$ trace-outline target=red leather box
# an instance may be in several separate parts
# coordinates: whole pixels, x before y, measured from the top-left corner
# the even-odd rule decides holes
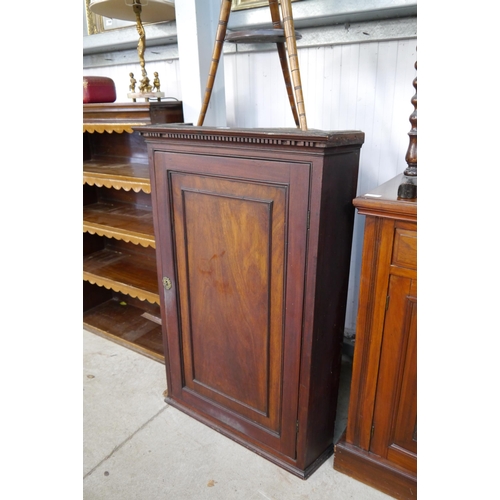
[[[116,101],[116,91],[114,82],[111,78],[95,76],[83,76],[83,103],[108,103]]]

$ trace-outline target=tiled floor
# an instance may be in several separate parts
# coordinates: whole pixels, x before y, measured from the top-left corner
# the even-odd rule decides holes
[[[185,500],[202,499],[233,500],[319,500],[328,499],[383,500],[391,497],[333,470],[333,456],[328,460],[307,480],[303,481],[165,403],[163,393],[166,388],[164,365],[91,333],[84,331],[84,372],[83,376],[84,396],[84,441],[83,500],[153,500],[162,499]],[[342,387],[339,399],[339,416],[334,439],[338,439],[346,424],[350,367],[347,357],[343,367]]]

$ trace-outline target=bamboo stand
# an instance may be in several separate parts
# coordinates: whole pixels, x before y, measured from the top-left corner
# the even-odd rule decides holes
[[[223,47],[224,41],[241,42],[268,42],[272,41],[276,43],[289,101],[296,126],[306,132],[307,125],[296,43],[297,35],[294,28],[291,0],[281,0],[283,19],[283,27],[281,21],[278,0],[269,0],[269,4],[273,26],[273,30],[260,30],[252,35],[246,32],[241,36],[231,36],[226,38],[227,27],[232,5],[232,0],[222,0],[218,24],[210,68],[204,98],[197,125],[202,127],[210,100],[217,71]]]

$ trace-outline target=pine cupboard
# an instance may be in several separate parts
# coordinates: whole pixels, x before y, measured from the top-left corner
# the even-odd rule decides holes
[[[357,324],[347,428],[345,434],[335,447],[334,468],[378,489],[396,498],[413,499],[417,496],[417,200],[399,200],[397,194],[403,175],[399,175],[371,192],[353,200],[358,212],[366,216]]]
[[[360,149],[364,139],[363,132],[301,132],[295,129],[233,129],[171,125],[139,127],[148,145],[162,322],[168,391],[167,402],[301,478],[308,478],[333,452],[333,435],[340,368],[354,212],[352,201],[356,191]]]

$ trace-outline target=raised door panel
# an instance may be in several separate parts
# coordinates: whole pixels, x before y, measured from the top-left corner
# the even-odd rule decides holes
[[[256,162],[246,159],[218,158],[216,168],[209,158],[180,155],[174,159],[167,153],[161,153],[157,159],[157,183],[168,195],[163,202],[158,200],[160,211],[170,211],[158,215],[160,237],[170,241],[171,252],[162,257],[162,272],[176,275],[172,289],[164,293],[170,366],[169,391],[173,400],[218,421],[232,431],[256,440],[292,458],[296,455],[297,390],[299,374],[305,252],[304,237],[307,232],[309,165],[292,165],[282,162]],[[291,195],[297,195],[299,201],[290,206]],[[302,277],[298,284],[293,278],[297,275]]]
[[[395,416],[394,429],[389,447],[387,456],[391,461],[405,465],[410,470],[416,472],[417,438],[417,303],[414,297],[409,297],[407,304],[407,336],[408,340],[405,356],[406,362],[401,375],[401,389],[399,393],[399,399]]]
[[[384,457],[408,470],[416,472],[417,464],[417,349],[417,284],[415,279],[394,275],[390,275],[388,294],[388,307],[385,320],[377,394],[375,403],[373,437],[370,446],[370,451]]]
[[[283,344],[283,291],[285,216],[286,188],[246,183],[193,175],[171,174],[179,281],[186,284],[181,290],[180,299],[183,337],[182,346],[185,383],[188,388],[275,431],[279,430],[281,383],[280,379]]]

